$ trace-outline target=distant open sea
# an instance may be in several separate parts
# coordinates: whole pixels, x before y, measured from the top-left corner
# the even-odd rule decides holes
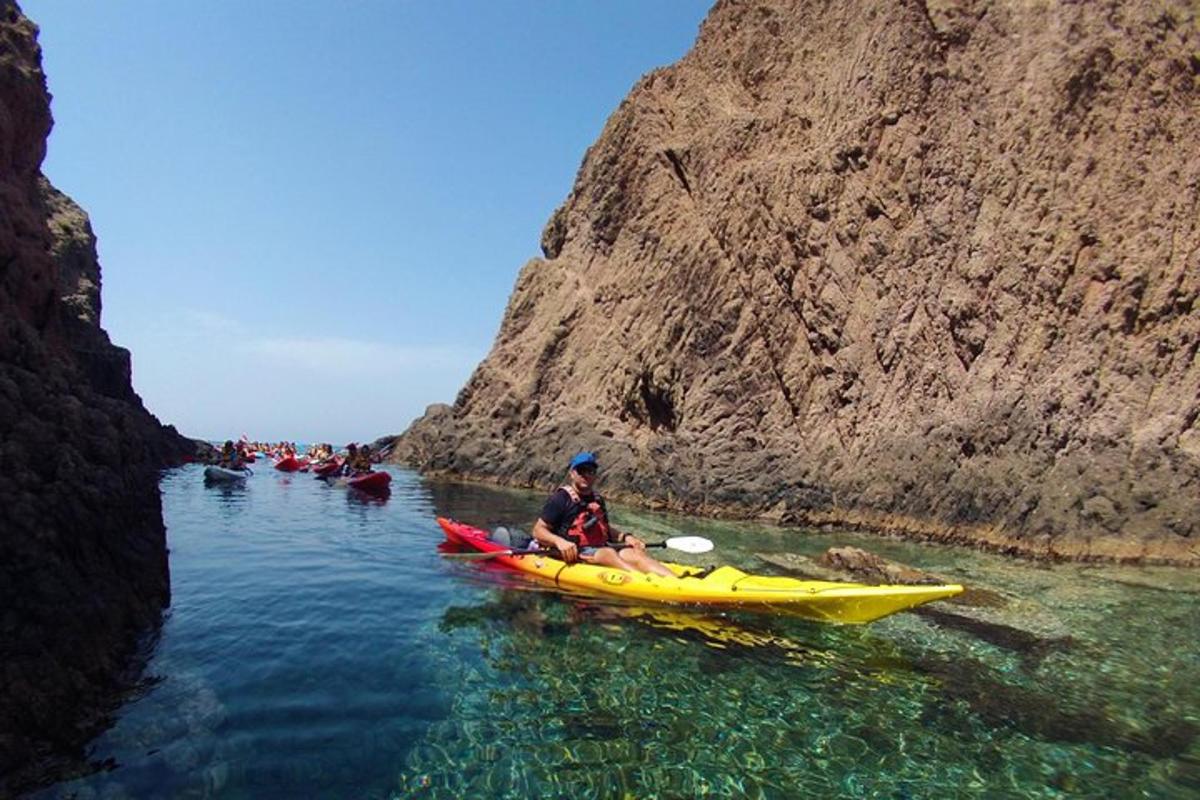
[[[643,608],[562,595],[485,564],[441,559],[437,514],[482,526],[532,523],[543,496],[429,481],[394,468],[391,496],[382,502],[301,474],[284,475],[260,460],[243,487],[206,486],[199,465],[166,472],[161,482],[170,553],[173,601],[148,665],[146,690],[122,708],[114,725],[94,742],[88,757],[104,769],[35,794],[40,798],[338,798],[725,797],[748,798],[1200,797],[1200,573],[1160,568],[1032,564],[969,551],[872,538],[674,517],[616,507],[615,520],[652,538],[680,532],[711,537],[717,550],[678,561],[731,564],[751,572],[779,572],[758,554],[818,554],[834,544],[849,544],[998,593],[1008,607],[988,610],[999,623],[1017,618],[1038,636],[1008,637],[911,612],[864,626],[831,626],[782,617],[711,613],[692,608]]]

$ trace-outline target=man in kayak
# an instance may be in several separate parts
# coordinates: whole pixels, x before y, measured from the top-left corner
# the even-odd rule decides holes
[[[603,498],[593,491],[599,469],[596,457],[591,452],[581,452],[571,459],[569,467],[569,482],[555,491],[546,502],[533,529],[533,537],[544,546],[557,550],[565,562],[573,563],[579,560],[592,564],[673,577],[672,571],[645,553],[645,543],[628,532],[619,531],[609,523]],[[618,550],[608,546],[615,543],[629,545]]]
[[[358,460],[357,444],[352,442],[346,446],[347,452],[342,469],[342,473],[346,475],[353,475],[354,467]]]
[[[352,443],[348,447],[348,453],[345,464],[344,471],[346,475],[352,475],[373,472],[370,456],[369,445],[364,445],[359,448],[356,444]]]
[[[226,440],[217,461],[217,465],[224,468],[234,470],[244,468],[244,462],[242,456],[236,449],[232,440]]]

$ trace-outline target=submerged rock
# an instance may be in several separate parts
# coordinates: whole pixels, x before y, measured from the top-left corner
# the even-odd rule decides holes
[[[993,670],[973,660],[954,661],[937,659],[919,659],[915,665],[916,670],[938,678],[941,700],[925,709],[928,725],[944,728],[952,717],[943,711],[953,703],[964,703],[990,726],[1009,727],[1043,740],[1118,748],[1159,758],[1175,758],[1187,752],[1200,734],[1200,725],[1183,718],[1160,719],[1149,729],[1139,729],[1115,719],[1102,708],[1092,708],[1086,701],[1072,706],[1064,698],[1033,689],[1007,683]]]
[[[1000,593],[981,587],[967,586],[962,594],[937,604],[913,609],[912,613],[940,627],[955,630],[1018,654],[1027,668],[1034,668],[1049,654],[1070,649],[1075,642],[1064,625],[1043,609],[1033,609],[1028,602],[1014,602]],[[923,571],[891,561],[858,548],[843,547],[829,549],[815,560],[796,554],[758,553],[758,558],[800,576],[820,580],[850,581],[874,585],[887,584],[913,585],[955,583],[954,578]]]
[[[975,609],[968,611],[951,611],[931,606],[914,609],[914,613],[940,627],[959,631],[986,642],[1019,655],[1026,669],[1034,669],[1050,653],[1066,651],[1073,647],[1074,641],[1070,635],[1047,635],[1020,627],[1020,623],[1012,624],[1012,615],[1003,616],[995,620],[989,620],[986,613]]]
[[[949,579],[918,570],[908,566],[889,561],[869,552],[853,547],[829,548],[816,562],[832,570],[849,572],[862,582],[878,584],[924,585],[952,583]]]
[[[685,58],[638,81],[583,159],[575,185],[542,234],[543,256],[521,269],[493,348],[450,406],[433,406],[398,439],[393,458],[431,472],[546,488],[559,479],[571,452],[597,450],[613,497],[698,514],[760,516],[787,524],[844,524],[1037,557],[1200,564],[1200,373],[1194,368],[1200,323],[1194,304],[1200,291],[1200,174],[1195,2],[1025,4],[1008,2],[832,4],[810,0],[717,1]]]

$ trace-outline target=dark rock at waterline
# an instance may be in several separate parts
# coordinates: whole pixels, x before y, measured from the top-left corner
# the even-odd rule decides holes
[[[833,4],[811,0],[716,2],[686,57],[639,80],[585,156],[571,194],[544,227],[541,257],[521,269],[492,350],[449,406],[433,406],[399,438],[394,458],[427,471],[545,489],[559,481],[572,451],[597,450],[611,497],[693,513],[762,517],[784,523],[837,523],[1037,557],[1200,563],[1200,371],[1194,369],[1200,335],[1200,166],[1193,143],[1200,140],[1195,45],[1197,6],[1188,0],[1020,5],[1000,2]]]
[[[207,442],[195,441],[195,449],[191,459],[195,462],[206,464],[214,464],[220,462],[221,450]]]
[[[379,437],[369,444],[373,455],[381,459],[387,459],[391,454],[397,439],[396,435],[389,435]]]
[[[0,543],[0,797],[10,795],[83,765],[83,745],[105,722],[105,717],[136,679],[138,645],[153,636],[171,594],[157,474],[160,467],[190,459],[197,445],[154,419],[131,387],[129,352],[113,345],[100,325],[100,273],[93,234],[85,212],[46,181],[40,170],[52,121],[36,28],[11,0],[0,0],[0,461],[6,477],[0,483],[0,507],[5,510]]]

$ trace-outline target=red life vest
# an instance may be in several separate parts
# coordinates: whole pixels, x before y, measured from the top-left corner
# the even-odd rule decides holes
[[[599,501],[598,497],[594,496],[591,502],[584,504],[580,495],[572,485],[566,485],[560,488],[566,491],[575,504],[585,506],[571,523],[565,535],[575,540],[579,546],[604,547],[609,543],[610,532],[603,505]]]

